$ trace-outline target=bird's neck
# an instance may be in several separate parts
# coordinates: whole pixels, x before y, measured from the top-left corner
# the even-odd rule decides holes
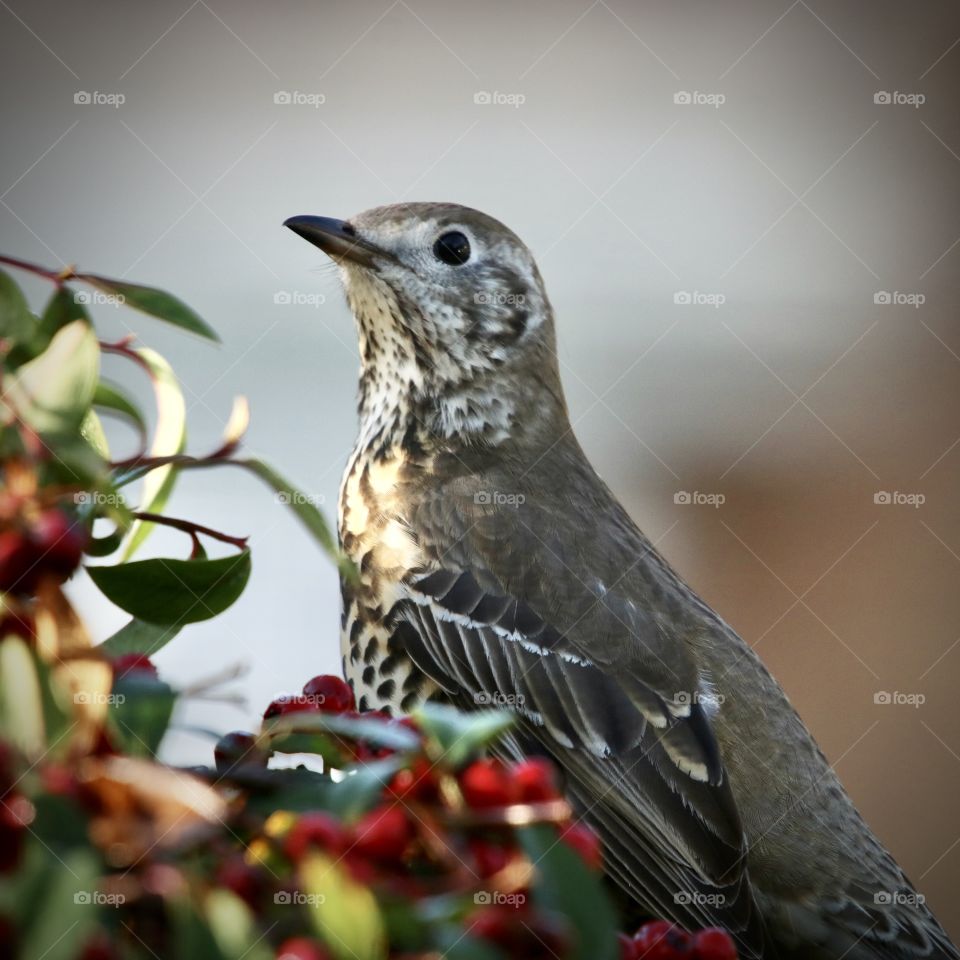
[[[396,353],[380,356],[375,363],[362,363],[359,394],[359,428],[356,447],[358,453],[377,459],[400,455],[406,458],[422,458],[463,445],[495,447],[510,437],[516,418],[516,398],[504,395],[497,384],[478,381],[436,384],[414,361],[398,361]]]
[[[353,460],[426,459],[437,454],[479,449],[488,450],[513,442],[530,440],[530,432],[550,433],[567,425],[566,410],[555,367],[552,340],[543,344],[544,358],[537,371],[512,377],[488,359],[456,356],[455,344],[445,348],[434,341],[421,316],[407,314],[390,286],[365,275],[360,283],[350,276],[346,285],[347,299],[358,325],[361,368],[359,390],[359,431]]]

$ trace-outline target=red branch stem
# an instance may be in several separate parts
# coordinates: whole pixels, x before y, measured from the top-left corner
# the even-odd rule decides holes
[[[233,545],[241,549],[246,549],[248,537],[234,537],[223,533],[214,529],[185,520],[170,517],[145,511],[138,511],[133,514],[138,519],[145,522],[150,522],[171,527],[190,534],[194,539],[199,534],[205,535],[217,540]]]

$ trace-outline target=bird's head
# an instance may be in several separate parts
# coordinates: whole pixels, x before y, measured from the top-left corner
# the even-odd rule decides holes
[[[479,433],[487,442],[515,433],[521,408],[536,416],[538,404],[563,407],[557,373],[552,313],[539,271],[529,250],[510,229],[478,210],[446,203],[408,203],[373,208],[345,221],[315,216],[291,217],[285,225],[326,252],[339,266],[349,306],[358,323],[362,369],[362,404],[376,395],[381,403],[406,402],[430,433],[469,438]]]

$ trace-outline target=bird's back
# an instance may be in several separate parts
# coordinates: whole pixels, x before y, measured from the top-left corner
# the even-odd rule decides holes
[[[383,676],[359,638],[377,636],[379,656],[403,660],[392,607],[405,603],[406,585],[434,570],[475,571],[484,588],[518,598],[613,676],[653,672],[666,689],[704,704],[743,834],[749,886],[771,935],[786,955],[822,944],[821,957],[954,956],[951,945],[900,870],[858,814],[833,771],[779,686],[750,647],[691,591],[650,544],[590,466],[571,434],[532,456],[478,448],[378,463],[361,457],[345,480],[342,527],[346,544],[369,584],[366,616],[357,594],[345,633],[345,665],[372,705],[409,706],[441,688],[413,667],[402,667],[395,678]],[[349,516],[359,510],[379,531],[362,544],[350,527]],[[574,762],[565,745],[554,754],[562,764]],[[423,625],[405,616],[401,633]]]

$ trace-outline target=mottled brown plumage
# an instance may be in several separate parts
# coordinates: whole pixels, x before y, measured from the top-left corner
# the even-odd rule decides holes
[[[360,433],[342,484],[340,539],[361,572],[358,586],[344,586],[343,663],[363,706],[408,710],[426,697],[440,697],[467,708],[502,701],[521,717],[508,750],[547,753],[562,766],[570,798],[603,838],[609,873],[636,906],[690,927],[720,922],[734,931],[745,955],[824,958],[957,958],[957,951],[857,811],[779,686],[747,644],[693,593],[652,547],[589,464],[571,431],[558,375],[551,308],[530,251],[506,227],[480,212],[449,204],[407,204],[370,210],[348,221],[295,217],[287,225],[328,252],[339,264],[361,341]]]

